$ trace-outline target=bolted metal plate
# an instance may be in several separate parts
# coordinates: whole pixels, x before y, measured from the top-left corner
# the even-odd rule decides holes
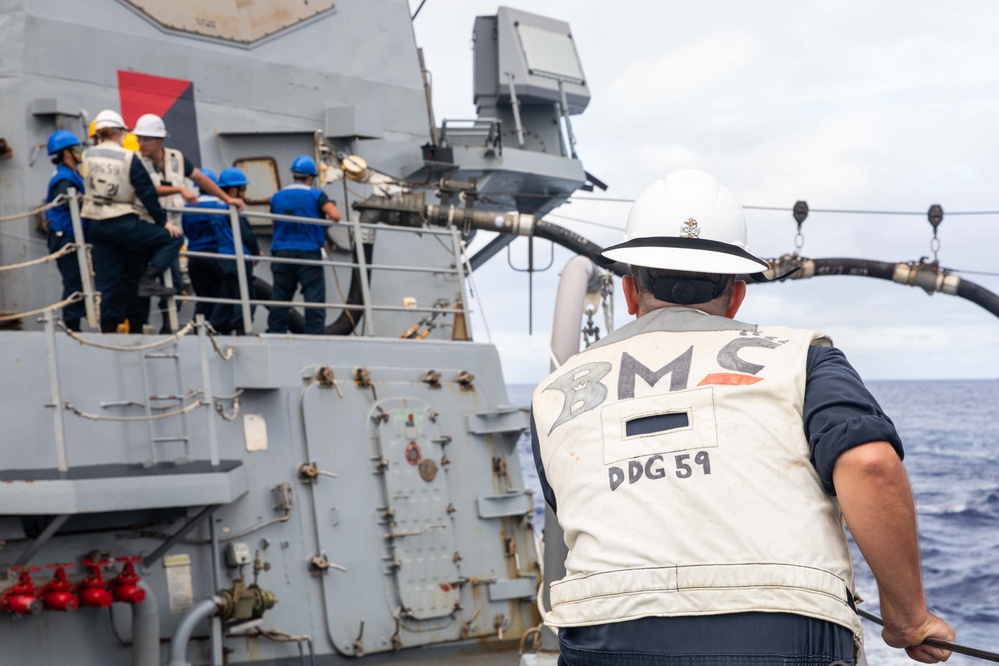
[[[433,410],[420,399],[386,401],[382,408],[388,418],[378,424],[377,430],[382,456],[389,462],[383,476],[389,512],[388,529],[393,558],[399,563],[394,572],[403,614],[414,619],[428,619],[448,616],[452,613],[459,598],[458,578],[452,522],[447,511],[449,500],[445,475],[437,474],[437,461],[442,455],[442,445],[434,441],[439,435],[436,425],[428,419]]]

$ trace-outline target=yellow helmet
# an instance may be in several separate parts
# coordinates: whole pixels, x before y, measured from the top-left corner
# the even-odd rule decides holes
[[[90,122],[88,132],[88,137],[91,139],[95,138],[96,134],[96,118]]]
[[[139,142],[137,136],[133,133],[129,131],[124,138],[122,144],[123,147],[133,152],[138,152],[140,147]]]

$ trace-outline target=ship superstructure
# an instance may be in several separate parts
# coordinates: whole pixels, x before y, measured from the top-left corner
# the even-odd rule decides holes
[[[0,639],[3,663],[153,664],[332,663],[386,652],[405,660],[420,646],[475,652],[513,645],[539,621],[536,606],[540,575],[531,520],[533,504],[513,448],[528,419],[508,402],[496,348],[472,339],[465,245],[478,228],[532,235],[536,219],[590,180],[574,153],[570,116],[583,110],[589,97],[568,25],[505,8],[476,24],[478,119],[434,123],[428,82],[405,1],[240,3],[222,6],[155,0],[97,2],[6,3],[0,14],[0,152],[0,252],[1,321],[0,401],[11,410],[0,439]],[[263,335],[260,307],[250,336],[222,337],[191,315],[192,299],[173,298],[163,314],[171,335],[109,335],[68,332],[58,320],[59,281],[44,263],[48,252],[33,215],[52,169],[40,145],[55,128],[83,135],[90,119],[102,108],[119,108],[128,124],[147,111],[163,116],[173,144],[203,167],[243,167],[251,182],[248,213],[266,247],[271,219],[262,201],[285,183],[295,154],[315,155],[327,193],[348,216],[329,230],[327,336]],[[270,269],[264,256],[255,271],[265,287]],[[100,299],[85,279],[91,313]]]

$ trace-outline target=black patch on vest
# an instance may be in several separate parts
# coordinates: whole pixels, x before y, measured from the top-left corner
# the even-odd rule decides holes
[[[633,419],[626,422],[626,437],[652,434],[689,427],[689,418],[686,412],[673,413],[659,414]]]

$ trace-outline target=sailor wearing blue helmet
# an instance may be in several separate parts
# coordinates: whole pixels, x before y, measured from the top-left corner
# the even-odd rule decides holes
[[[214,308],[211,319],[213,326],[221,333],[243,334],[245,330],[241,305],[219,303]],[[222,274],[220,285],[220,298],[236,300],[240,298],[238,270],[235,260],[223,259],[219,261]],[[222,171],[219,176],[219,185],[229,196],[243,198],[249,182],[244,172],[240,168],[232,167]],[[219,255],[235,256],[235,243],[230,217],[218,217],[212,222]],[[244,256],[259,256],[261,252],[254,232],[246,217],[241,215],[238,219],[243,249]],[[253,262],[248,259],[245,263],[245,272],[247,284],[247,295],[250,300],[256,298],[253,274]],[[251,318],[256,307],[251,306]]]
[[[340,221],[340,214],[335,205],[323,191],[312,185],[318,173],[315,161],[306,154],[295,158],[291,166],[293,183],[275,193],[270,200],[270,210],[274,214]],[[324,225],[275,220],[271,249],[274,257],[320,260],[326,240],[326,230]],[[281,263],[275,262],[272,267],[274,285],[272,299],[278,301],[291,301],[298,285],[301,285],[304,300],[308,303],[320,303],[325,301],[325,273],[322,266]],[[268,319],[267,333],[284,333],[288,331],[289,311],[288,307],[271,307]],[[323,308],[306,308],[304,333],[322,334],[327,314]]]
[[[194,252],[217,253],[218,249],[214,231],[216,220],[228,221],[228,216],[199,211],[182,213],[183,230],[187,240],[187,250]],[[220,297],[220,285],[222,274],[219,260],[214,258],[190,256],[188,260],[188,274],[196,295],[200,297],[213,298]],[[202,210],[227,210],[229,206],[218,197],[206,191],[200,191],[194,207]],[[201,314],[210,321],[212,313],[217,304],[208,302],[198,302],[195,307],[195,315]],[[214,172],[209,169],[200,169],[201,173],[213,183],[218,185],[218,179]]]
[[[84,191],[84,182],[78,170],[82,162],[82,142],[69,130],[57,130],[47,140],[47,152],[56,168],[48,184],[46,202],[50,204],[59,196],[68,196],[68,191],[72,188],[82,195]],[[48,248],[50,253],[59,252],[65,245],[76,242],[68,202],[45,211],[48,227]],[[70,253],[55,260],[63,282],[62,298],[66,299],[75,292],[83,291],[77,255]],[[85,304],[80,300],[63,307],[63,320],[67,327],[75,331],[81,331],[81,320],[85,315]],[[84,243],[86,239],[80,239],[80,244]]]

